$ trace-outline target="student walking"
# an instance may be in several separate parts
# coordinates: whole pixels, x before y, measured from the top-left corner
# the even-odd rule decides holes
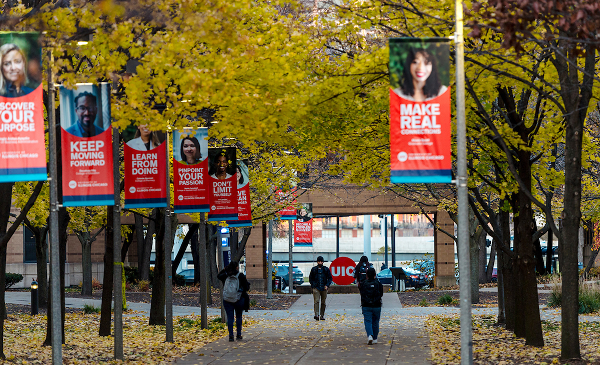
[[[327,291],[332,282],[332,276],[329,268],[324,265],[324,258],[321,256],[317,256],[317,265],[312,268],[308,278],[312,288],[314,303],[314,320],[325,320],[324,316],[326,305]]]
[[[249,311],[249,297],[247,293],[250,286],[245,275],[239,272],[239,263],[233,260],[229,265],[217,275],[217,278],[223,282],[223,303],[227,316],[227,323],[229,335],[229,341],[233,343],[234,339],[233,324],[235,315],[237,334],[237,339],[242,341],[242,314],[243,310]]]
[[[368,257],[366,256],[362,256],[354,271],[354,276],[358,286],[360,288],[361,284],[367,279],[367,274],[366,274],[368,269],[373,267],[373,265],[368,261]]]
[[[381,313],[383,290],[383,286],[376,278],[376,273],[373,267],[367,269],[366,274],[367,278],[360,286],[361,302],[362,312],[364,319],[364,323],[367,336],[367,345],[376,344],[379,332],[379,325]]]

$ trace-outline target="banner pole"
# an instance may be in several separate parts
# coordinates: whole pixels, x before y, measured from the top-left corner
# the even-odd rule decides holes
[[[123,303],[123,285],[122,278],[123,270],[121,254],[121,233],[120,210],[120,191],[119,136],[119,129],[113,126],[113,164],[114,198],[115,202],[113,208],[113,256],[114,260],[113,271],[114,309],[114,357],[118,360],[123,360],[123,323],[122,319]]]
[[[174,342],[173,337],[173,330],[172,283],[172,260],[171,256],[172,252],[172,231],[170,201],[170,164],[169,133],[167,130],[166,135],[166,194],[167,206],[165,212],[165,236],[164,245],[165,267],[165,287],[166,325],[166,342]]]
[[[461,364],[473,364],[472,349],[472,330],[470,281],[471,283],[470,266],[468,208],[467,173],[466,129],[465,112],[464,51],[463,26],[463,7],[462,0],[455,0],[456,24],[455,42],[456,62],[456,92],[457,144],[457,184],[458,206],[458,236],[460,284],[460,310]]]
[[[273,299],[272,277],[273,273],[272,260],[272,251],[273,229],[273,223],[271,219],[268,225],[269,231],[268,235],[267,258],[267,263],[268,267],[267,274],[267,299]]]
[[[292,220],[288,220],[288,224],[289,248],[289,262],[288,273],[289,279],[288,277],[289,289],[289,294],[293,294],[293,241],[293,237]]]
[[[62,330],[60,280],[60,266],[58,226],[58,215],[59,203],[58,199],[57,156],[57,146],[55,112],[55,86],[53,80],[53,58],[52,51],[48,51],[48,110],[49,136],[50,192],[50,225],[49,229],[50,249],[50,280],[51,302],[50,315],[52,326],[51,330],[52,360],[53,365],[58,365],[62,364]]]

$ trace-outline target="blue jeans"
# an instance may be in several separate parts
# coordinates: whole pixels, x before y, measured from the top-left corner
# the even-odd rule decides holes
[[[242,325],[242,314],[244,306],[244,299],[243,297],[235,303],[231,303],[223,300],[225,310],[227,315],[227,323],[229,335],[231,337],[233,337],[233,331],[234,311],[235,313],[236,324],[237,330],[237,335],[241,337]]]
[[[374,340],[378,338],[379,328],[379,324],[381,313],[381,307],[366,307],[362,306],[362,311],[364,318],[365,329],[368,336],[372,336]]]

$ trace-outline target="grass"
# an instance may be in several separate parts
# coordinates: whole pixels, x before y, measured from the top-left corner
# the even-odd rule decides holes
[[[83,310],[85,314],[99,313],[101,312],[101,308],[100,307],[96,307],[92,305],[84,304],[84,306]]]
[[[456,301],[452,296],[448,294],[441,295],[438,299],[437,303],[441,305],[447,305],[455,303]]]
[[[600,285],[597,281],[596,283],[579,283],[579,314],[586,314],[598,312],[600,309]],[[551,279],[550,283],[554,285],[547,304],[550,307],[561,307],[562,303],[562,284],[560,276],[556,276]]]
[[[422,307],[427,307],[429,305],[426,298],[422,298],[422,299],[419,303],[418,305]]]

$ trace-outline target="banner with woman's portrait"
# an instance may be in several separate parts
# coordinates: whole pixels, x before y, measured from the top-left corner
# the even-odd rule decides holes
[[[182,131],[177,131],[173,132],[173,163],[174,185],[174,211],[180,213],[209,212],[208,149],[208,138],[207,128],[202,128],[196,129],[186,128]]]
[[[238,220],[227,220],[226,223],[232,227],[252,227],[251,205],[250,196],[249,180],[248,161],[244,161],[238,159],[236,169],[237,192],[238,210]]]
[[[449,79],[449,40],[445,38],[390,38],[389,42],[390,54],[390,121],[391,183],[451,183],[451,113]]]
[[[312,224],[313,213],[312,210],[312,203],[301,203],[296,212],[296,216],[294,222],[294,246],[300,246],[309,247],[313,245]]]
[[[41,47],[39,40],[39,33],[19,32],[1,32],[0,38],[0,183],[22,181],[38,181],[47,179],[44,122],[44,115],[42,78]]]
[[[124,142],[125,184],[125,208],[156,208],[167,207],[166,158],[166,137],[164,131],[151,131],[145,123],[140,125],[131,125],[123,131],[122,138]]]
[[[114,205],[113,162],[112,133],[110,107],[110,88],[108,82],[97,84],[76,84],[75,89],[60,88],[61,145],[62,157],[62,182],[63,206],[91,206]]]
[[[238,214],[237,186],[236,169],[236,151],[235,147],[222,147],[218,148],[210,148],[208,151],[208,161],[209,171],[208,169],[210,211],[208,217],[208,221],[215,221],[238,220]]]

